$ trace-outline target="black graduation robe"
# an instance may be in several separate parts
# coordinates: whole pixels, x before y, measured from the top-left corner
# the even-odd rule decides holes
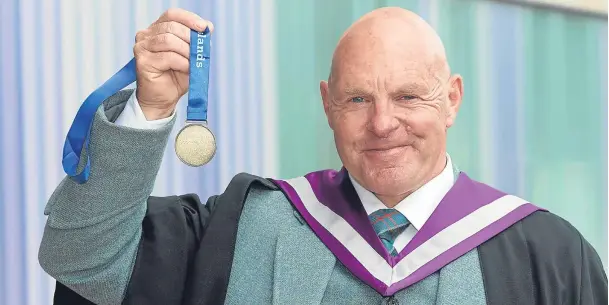
[[[230,275],[239,219],[248,190],[254,184],[277,189],[276,185],[271,181],[247,174],[238,174],[231,182],[223,194],[210,197],[204,205],[195,194],[165,197],[150,197],[147,203],[149,208],[142,224],[143,231],[135,264],[123,304],[127,305],[154,304],[222,304],[226,294]],[[532,213],[492,238],[478,246],[478,250],[486,295],[487,303],[493,305],[506,304],[583,304],[588,305],[607,304],[607,278],[600,259],[593,248],[571,224],[552,213],[540,210]],[[93,304],[58,282],[54,298],[54,305]],[[168,247],[183,250],[170,252],[160,250]]]

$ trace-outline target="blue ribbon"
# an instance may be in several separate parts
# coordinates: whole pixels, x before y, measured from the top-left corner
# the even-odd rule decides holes
[[[189,82],[187,114],[187,121],[206,121],[207,119],[209,77],[210,63],[210,49],[211,45],[209,37],[211,35],[207,29],[202,34],[191,30]]]
[[[136,81],[136,73],[135,58],[132,58],[126,65],[87,97],[79,109],[68,132],[64,145],[62,163],[65,173],[78,183],[83,183],[88,180],[90,172],[90,160],[88,150],[89,141],[92,124],[97,110],[105,100]],[[189,89],[188,96],[187,121],[207,121],[207,113],[210,58],[210,34],[207,28],[202,34],[191,30],[190,54]],[[79,173],[78,166],[81,161],[81,157],[85,158],[85,165]],[[85,148],[85,155],[81,153]]]

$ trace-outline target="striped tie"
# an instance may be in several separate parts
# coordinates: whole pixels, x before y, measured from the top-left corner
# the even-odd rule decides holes
[[[388,252],[390,252],[392,256],[397,256],[398,253],[394,246],[395,238],[401,233],[410,225],[410,223],[405,216],[395,209],[382,209],[372,213],[369,217],[374,229]]]

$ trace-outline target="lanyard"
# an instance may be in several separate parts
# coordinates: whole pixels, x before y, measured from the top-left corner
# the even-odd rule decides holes
[[[207,121],[208,96],[210,61],[210,49],[211,45],[209,37],[209,31],[206,29],[202,34],[195,31],[191,31],[190,44],[190,55],[189,84],[187,113],[187,121]]]
[[[88,180],[90,172],[90,161],[88,148],[92,124],[97,110],[105,100],[126,87],[136,81],[136,71],[135,58],[133,58],[115,74],[87,97],[79,109],[67,134],[63,150],[62,164],[65,173],[78,183],[83,183]],[[202,34],[191,30],[190,54],[189,89],[188,96],[187,121],[207,121],[208,89],[209,83],[210,35],[207,28]],[[81,162],[86,162],[79,173],[78,168]]]

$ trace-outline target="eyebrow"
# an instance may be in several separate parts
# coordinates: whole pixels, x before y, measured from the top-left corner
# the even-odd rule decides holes
[[[397,93],[416,93],[421,94],[426,93],[430,90],[427,85],[424,84],[420,82],[409,82],[411,83],[406,83],[398,87],[392,92]]]
[[[353,87],[347,87],[342,93],[346,95],[353,96],[370,96],[374,94],[369,90]]]

